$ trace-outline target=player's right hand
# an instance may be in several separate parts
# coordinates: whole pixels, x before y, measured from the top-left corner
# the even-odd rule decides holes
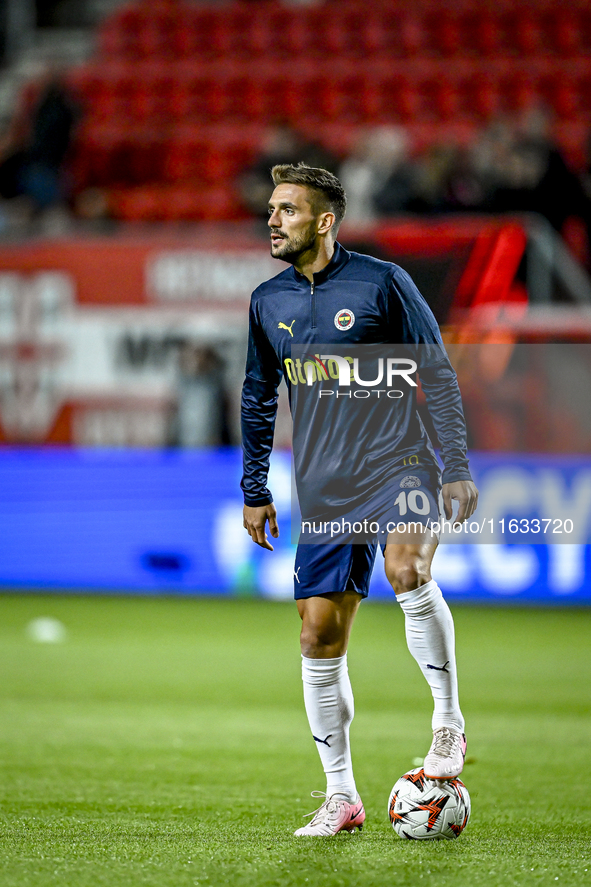
[[[278,538],[279,532],[276,510],[273,503],[260,506],[244,506],[243,515],[243,525],[255,543],[266,549],[273,551],[274,549],[268,539],[265,529],[267,521],[269,525],[269,531],[274,538]]]

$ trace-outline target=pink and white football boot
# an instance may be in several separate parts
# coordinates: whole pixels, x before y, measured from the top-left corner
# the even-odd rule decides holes
[[[313,817],[309,823],[295,832],[295,836],[305,836],[322,837],[335,835],[341,831],[353,832],[357,828],[361,831],[365,818],[365,811],[362,802],[358,794],[354,804],[335,795],[328,797],[325,793],[314,791],[312,797],[322,797],[326,799],[317,810],[308,815]]]
[[[460,775],[463,769],[467,744],[465,734],[453,728],[442,727],[433,731],[433,741],[430,749],[424,760],[423,766],[425,777],[431,779],[451,779]]]

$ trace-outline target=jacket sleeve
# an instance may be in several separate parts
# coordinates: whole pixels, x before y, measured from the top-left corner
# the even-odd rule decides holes
[[[434,315],[409,275],[401,269],[397,269],[392,280],[389,303],[399,303],[391,322],[400,325],[397,334],[400,338],[392,340],[411,344],[418,366],[418,373],[430,416],[439,440],[441,458],[444,466],[441,482],[446,483],[462,480],[472,480],[468,465],[465,421],[457,376],[450,362]]]
[[[278,388],[283,375],[278,359],[263,330],[259,320],[256,304],[251,301],[249,320],[249,337],[245,378],[242,391],[241,410],[242,443],[243,451],[243,474],[241,483],[245,504],[251,506],[266,505],[274,500],[267,486],[270,454],[272,450],[278,398]]]

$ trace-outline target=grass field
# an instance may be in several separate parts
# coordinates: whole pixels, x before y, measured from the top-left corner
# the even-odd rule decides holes
[[[396,838],[386,818],[390,786],[430,744],[430,701],[419,670],[405,649],[401,611],[391,604],[362,605],[348,655],[358,711],[351,731],[356,777],[368,814],[364,833],[310,841],[293,839],[292,832],[316,805],[308,792],[325,787],[314,744],[310,738],[302,704],[297,616],[293,604],[248,601],[78,598],[2,595],[0,602],[1,887],[100,887],[212,885],[414,887],[432,882],[438,886],[591,885],[591,787],[589,771],[591,728],[591,611],[455,608],[462,699],[468,725],[470,763],[463,775],[472,797],[472,821],[458,841],[408,842]],[[54,616],[66,625],[69,637],[60,644],[38,644],[27,638],[26,625],[37,616]]]

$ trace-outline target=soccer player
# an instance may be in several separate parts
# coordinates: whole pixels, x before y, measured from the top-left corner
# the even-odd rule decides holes
[[[403,404],[373,439],[347,443],[350,420],[348,401],[343,412],[333,411],[330,422],[315,422],[326,434],[319,459],[310,447],[294,453],[299,501],[318,501],[319,514],[336,489],[347,489],[346,479],[356,470],[360,445],[371,451],[369,485],[377,493],[378,511],[396,518],[395,529],[380,541],[387,577],[404,612],[407,644],[431,689],[434,703],[432,744],[424,762],[425,775],[434,779],[449,779],[461,773],[467,744],[458,696],[453,619],[429,568],[438,543],[430,522],[439,516],[438,500],[441,492],[446,519],[452,519],[452,499],[459,503],[455,523],[462,523],[475,511],[478,495],[468,470],[463,412],[456,376],[446,356],[437,323],[411,278],[399,266],[345,250],[335,239],[346,208],[346,196],[339,180],[328,171],[300,165],[277,165],[271,170],[275,187],[269,203],[271,255],[292,265],[256,289],[251,300],[248,356],[242,398],[244,525],[255,544],[273,551],[266,529],[274,539],[279,535],[275,509],[267,481],[280,380],[284,377],[292,403],[296,381],[303,392],[304,374],[294,374],[292,342],[311,347],[323,344],[436,346],[437,358],[418,363],[418,373],[439,440],[444,467],[442,488],[439,463],[417,412],[415,389],[410,387]],[[360,601],[366,596],[377,548],[376,538],[349,544],[341,540],[316,544],[300,537],[294,571],[295,598],[302,622],[301,645],[305,709],[327,780],[325,800],[296,836],[328,836],[361,828],[366,816],[353,775],[349,738],[354,709],[347,664],[348,639]],[[403,530],[406,522],[415,524],[413,535]],[[354,494],[345,503],[354,507]],[[409,509],[410,501],[422,507]]]

